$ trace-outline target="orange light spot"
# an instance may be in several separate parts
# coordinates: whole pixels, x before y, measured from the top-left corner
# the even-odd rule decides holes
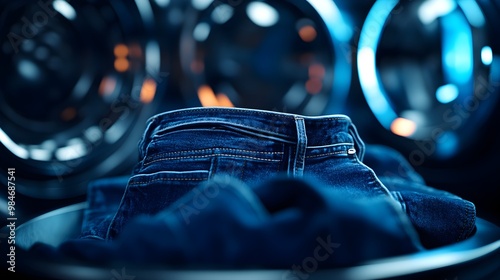
[[[301,39],[306,42],[311,42],[317,37],[317,33],[314,27],[310,25],[306,25],[302,27],[301,27],[298,32]]]
[[[106,76],[101,81],[98,91],[101,96],[105,96],[109,95],[113,93],[116,87],[116,79],[112,77]]]
[[[127,46],[123,44],[117,44],[114,49],[114,53],[115,57],[119,58],[123,58],[127,56],[129,54],[129,50]]]
[[[309,66],[309,75],[310,77],[323,78],[325,75],[325,69],[323,65],[321,64],[313,64]]]
[[[152,102],[155,96],[157,86],[156,82],[152,79],[146,79],[143,83],[140,94],[140,101],[145,104]]]
[[[125,58],[117,58],[114,63],[115,70],[119,72],[124,72],[128,70],[130,66],[130,65],[129,61]]]
[[[220,106],[227,107],[234,107],[233,103],[231,101],[227,95],[223,93],[218,93],[216,97],[218,102],[219,107]]]
[[[199,87],[198,92],[198,96],[201,103],[203,107],[205,107],[218,106],[219,102],[213,91],[211,87],[207,85],[203,85]]]
[[[306,82],[305,87],[307,92],[314,95],[320,93],[322,89],[322,81],[321,79],[312,77]]]
[[[394,134],[405,137],[409,137],[415,133],[417,127],[415,122],[404,118],[399,117],[401,118],[396,118],[392,123],[390,127],[391,130]]]
[[[70,121],[75,118],[77,113],[75,108],[73,107],[67,107],[61,112],[61,116],[60,114],[62,120],[68,122],[66,121]]]

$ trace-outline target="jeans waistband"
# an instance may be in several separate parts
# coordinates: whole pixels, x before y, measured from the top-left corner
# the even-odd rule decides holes
[[[229,125],[235,127],[260,133],[286,142],[295,143],[300,140],[301,135],[298,132],[301,127],[305,128],[305,136],[307,139],[307,147],[319,147],[344,143],[348,144],[352,143],[354,146],[359,159],[362,160],[364,153],[364,144],[351,120],[348,116],[340,114],[317,116],[310,116],[254,109],[217,107],[205,107],[201,108],[192,108],[175,110],[159,114],[149,118],[145,134],[139,146],[146,147],[156,133],[187,125],[205,124],[214,124]]]

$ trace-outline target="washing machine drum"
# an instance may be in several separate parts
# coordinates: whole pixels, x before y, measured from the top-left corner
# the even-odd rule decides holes
[[[16,168],[17,191],[30,196],[42,198],[62,198],[85,193],[87,180],[119,172],[129,166],[135,157],[136,145],[146,119],[151,113],[158,84],[151,72],[159,72],[159,50],[151,37],[152,15],[146,13],[149,4],[146,0],[140,3],[115,1],[109,2],[82,1],[74,2],[51,1],[0,1],[0,60],[3,64],[0,68],[0,165],[2,169]]]

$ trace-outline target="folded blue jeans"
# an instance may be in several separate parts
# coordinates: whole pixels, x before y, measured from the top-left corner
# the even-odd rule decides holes
[[[341,115],[310,117],[280,113],[246,109],[214,108],[199,108],[179,110],[158,115],[149,120],[147,128],[139,145],[140,157],[132,175],[95,181],[89,186],[88,197],[89,204],[82,227],[82,238],[116,239],[125,226],[135,217],[142,214],[151,216],[167,208],[181,197],[188,194],[201,183],[209,181],[216,175],[226,174],[251,186],[257,186],[279,175],[298,178],[305,176],[315,178],[321,186],[344,191],[345,199],[368,198],[383,196],[395,200],[414,226],[424,247],[432,248],[449,244],[466,239],[475,232],[475,208],[473,204],[452,194],[426,186],[422,178],[398,152],[391,148],[379,145],[364,145],[348,117]]]
[[[259,184],[279,175],[283,175],[294,178],[309,176],[332,188],[345,191],[346,199],[364,197],[390,196],[388,189],[379,181],[374,172],[361,161],[365,151],[365,146],[350,119],[344,115],[335,115],[312,117],[251,109],[221,108],[194,108],[172,111],[157,115],[150,119],[145,132],[139,144],[139,160],[127,185],[117,211],[106,233],[102,232],[94,235],[110,240],[115,239],[131,219],[140,214],[154,215],[167,207],[201,183],[219,174],[225,174],[238,179],[251,186]]]
[[[171,205],[153,215],[140,214],[129,222],[115,239],[108,241],[92,239],[70,239],[55,248],[38,242],[29,249],[30,253],[41,258],[58,262],[71,260],[80,263],[111,267],[156,267],[182,269],[237,269],[244,268],[251,269],[274,268],[286,269],[280,279],[305,279],[318,268],[326,268],[352,266],[375,259],[415,253],[423,249],[408,218],[393,199],[385,195],[370,197],[352,196],[349,190],[333,188],[307,176],[299,178],[291,178],[285,175],[275,177],[252,187],[231,176],[217,174],[210,180],[203,182]]]

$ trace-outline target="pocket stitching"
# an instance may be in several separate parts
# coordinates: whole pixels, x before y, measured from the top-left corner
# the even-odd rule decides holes
[[[227,148],[206,148],[208,149],[188,150],[184,151],[168,152],[160,153],[155,156],[159,156],[175,154],[178,154],[194,152],[201,152],[212,151],[216,149],[222,150],[224,151],[243,152],[253,153],[266,154],[272,155],[277,154],[283,154],[283,152],[270,152],[254,151],[241,149]]]
[[[147,181],[144,181],[132,182],[128,185],[135,185],[149,183],[161,181],[201,181],[208,180],[208,175],[207,178],[160,178]]]
[[[210,176],[210,172],[207,170],[194,170],[192,171],[161,171],[149,174],[137,174],[131,177],[129,181],[128,185],[136,185],[150,183],[160,181],[201,181],[208,180]],[[182,175],[191,175],[189,174],[196,175],[202,175],[201,178],[177,177],[169,177],[153,178],[150,176],[164,176],[171,175],[169,176]],[[139,181],[133,181],[135,180],[141,180]]]
[[[145,163],[144,166],[147,166],[151,164],[156,162],[172,160],[183,159],[207,158],[221,156],[228,156],[238,158],[242,158],[271,162],[278,162],[281,160],[268,159],[246,156],[231,154],[209,154],[211,155],[197,156],[190,156],[178,157],[164,158],[158,159],[151,161]]]

